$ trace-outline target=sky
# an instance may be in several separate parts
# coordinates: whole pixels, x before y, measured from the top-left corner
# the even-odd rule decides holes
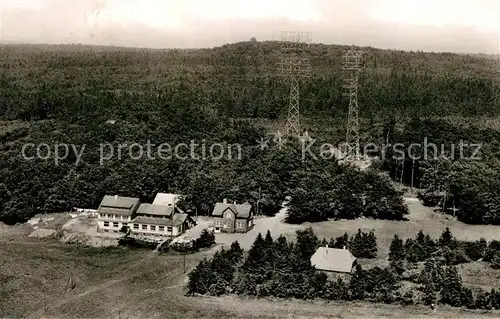
[[[0,0],[0,42],[52,43],[73,43],[160,48],[194,48],[218,46],[228,43],[248,40],[255,36],[259,41],[280,39],[280,31],[297,31],[312,32],[312,39],[314,43],[355,45],[394,49],[411,50],[489,53],[500,53],[500,0],[248,0]]]

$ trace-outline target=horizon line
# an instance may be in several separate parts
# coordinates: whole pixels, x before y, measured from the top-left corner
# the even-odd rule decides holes
[[[96,44],[74,42],[66,43],[35,42],[12,41],[7,40],[0,40],[0,46],[4,45],[7,46],[11,45],[34,46],[79,46],[124,49],[139,50],[154,50],[158,51],[175,50],[210,50],[228,45],[232,45],[241,43],[252,42],[249,40],[245,40],[233,42],[229,42],[222,44],[209,47],[147,47],[130,45]],[[420,49],[408,49],[386,48],[376,47],[368,45],[350,44],[328,44],[317,42],[309,44],[312,46],[316,45],[348,47],[352,46],[384,51],[415,52],[442,54],[472,55],[489,56],[500,56],[500,52],[495,53],[450,51],[428,51]],[[272,42],[281,42],[278,40],[264,40],[260,41],[256,41],[261,43]]]

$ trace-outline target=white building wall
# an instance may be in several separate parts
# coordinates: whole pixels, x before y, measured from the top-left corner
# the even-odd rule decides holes
[[[150,240],[161,241],[169,237],[175,237],[183,233],[181,231],[181,226],[172,227],[170,231],[168,226],[164,226],[163,230],[160,230],[159,225],[143,224],[138,224],[138,229],[134,228],[135,223],[131,223],[129,226],[131,230],[131,233],[134,237],[147,239]],[[155,230],[151,230],[151,226],[155,226]],[[147,229],[142,229],[144,225]]]
[[[99,214],[98,217],[98,225],[97,227],[100,232],[104,232],[107,230],[113,232],[119,232],[123,226],[130,226],[131,216],[127,216],[108,214]],[[105,226],[105,222],[109,222],[108,226]],[[116,228],[114,223],[118,223]]]

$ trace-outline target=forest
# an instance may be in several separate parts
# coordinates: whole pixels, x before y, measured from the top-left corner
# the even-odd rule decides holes
[[[96,208],[105,193],[139,197],[143,201],[151,201],[157,192],[174,192],[186,195],[183,206],[199,214],[208,214],[215,203],[223,198],[260,204],[260,213],[270,215],[277,212],[286,196],[293,196],[288,222],[319,221],[331,218],[355,218],[360,216],[389,219],[403,219],[407,212],[400,193],[394,189],[392,181],[373,171],[363,172],[330,161],[300,160],[300,152],[295,143],[282,149],[260,150],[258,140],[267,136],[280,126],[286,114],[289,84],[274,73],[280,54],[279,44],[271,42],[241,42],[211,49],[193,50],[147,50],[76,46],[32,46],[12,45],[0,46],[0,122],[20,121],[28,124],[0,133],[0,220],[9,223],[23,222],[35,214],[68,210],[74,207]],[[497,177],[488,174],[494,170],[498,130],[478,130],[458,127],[435,117],[452,116],[489,116],[499,113],[497,61],[479,57],[442,53],[406,52],[363,48],[366,52],[360,83],[360,104],[362,108],[362,142],[421,142],[422,135],[452,143],[461,138],[480,141],[486,145],[487,161],[474,163],[440,160],[411,163],[416,167],[414,179],[423,190],[424,201],[429,204],[457,208],[457,218],[470,223],[499,223]],[[344,46],[314,44],[302,54],[313,60],[314,76],[301,84],[301,110],[305,129],[320,142],[339,143],[344,139],[347,101],[342,95],[342,73],[340,68]],[[242,145],[243,157],[239,161],[183,160],[135,160],[128,155],[99,165],[99,144],[144,143],[149,140],[155,144],[188,143],[193,140],[209,143],[237,143]],[[24,160],[20,154],[25,143],[71,144],[87,148],[79,163],[73,151],[58,165],[48,160]],[[395,180],[400,163],[385,159],[379,166]],[[403,165],[403,183],[410,184],[410,165]],[[448,178],[435,180],[435,170]]]

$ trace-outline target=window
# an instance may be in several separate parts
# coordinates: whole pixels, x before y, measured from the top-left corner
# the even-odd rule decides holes
[[[164,226],[159,226],[159,231],[163,232],[164,230]]]
[[[104,227],[109,227],[109,222],[107,221],[104,222]]]
[[[242,221],[237,221],[237,228],[243,228],[244,226],[244,222]]]
[[[142,225],[142,230],[147,230],[147,225]]]
[[[220,226],[221,224],[221,220],[217,219],[215,222],[216,227],[217,226]]]
[[[133,227],[135,229],[139,229],[139,225],[138,224],[134,224]]]
[[[172,227],[170,226],[168,226],[167,229],[168,232],[171,232],[172,231]]]
[[[228,213],[227,211],[224,215],[226,216],[224,217],[229,219],[232,218],[232,213],[228,211]]]
[[[117,227],[115,228],[119,227],[118,222],[113,222],[113,227]]]
[[[152,231],[156,231],[156,226],[152,225],[150,227],[151,232]]]
[[[125,223],[122,223],[123,228],[124,227],[128,225],[128,224],[124,222]]]

